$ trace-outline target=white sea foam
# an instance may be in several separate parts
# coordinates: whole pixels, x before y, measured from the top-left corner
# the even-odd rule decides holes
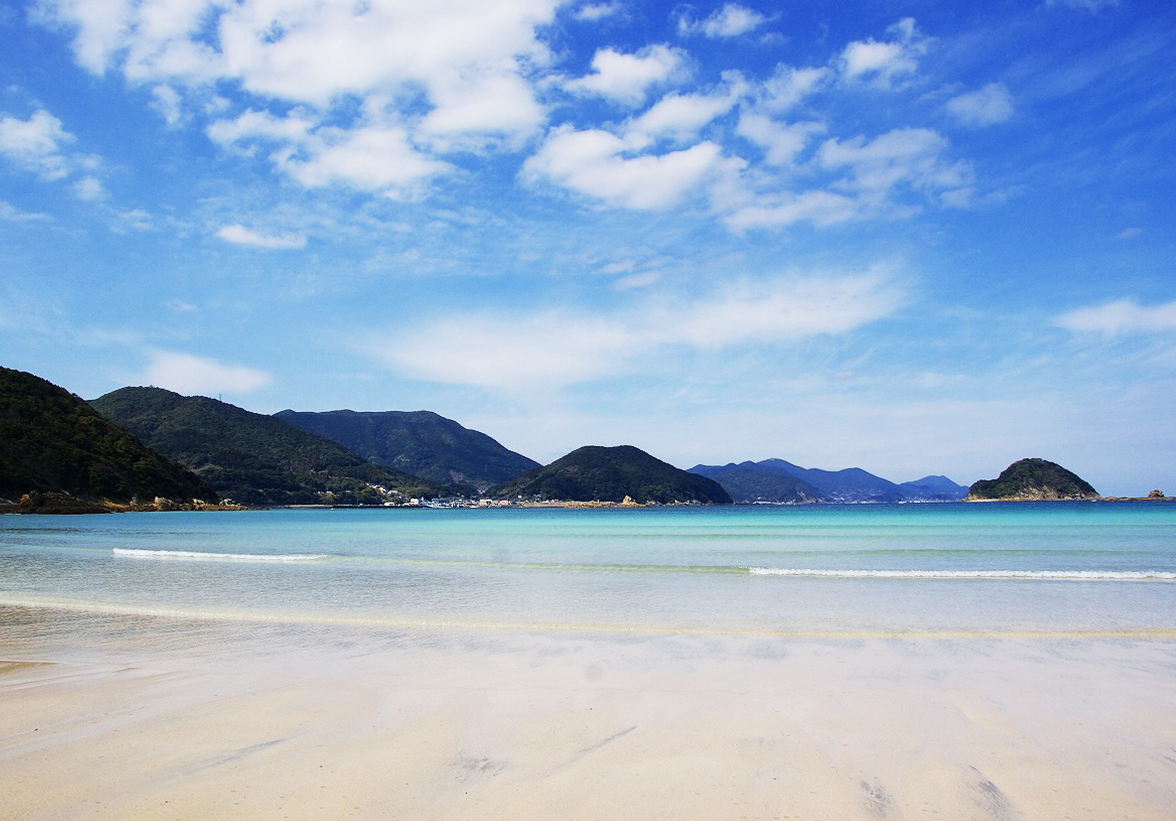
[[[1160,571],[1112,571],[996,570],[867,570],[845,569],[803,569],[751,567],[747,569],[752,575],[769,576],[891,579],[957,579],[964,580],[981,579],[1004,580],[1016,579],[1035,580],[1119,581],[1176,581],[1176,573]]]
[[[313,561],[325,558],[325,554],[246,554],[169,550],[157,550],[113,548],[113,554],[118,557],[138,559],[171,560],[248,562],[259,563],[289,563]]]

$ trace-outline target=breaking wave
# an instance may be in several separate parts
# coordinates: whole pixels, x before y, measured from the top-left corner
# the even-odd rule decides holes
[[[192,551],[113,548],[113,554],[117,557],[136,559],[229,562],[274,563],[289,563],[308,562],[326,558],[326,554],[245,554]]]
[[[1003,580],[1017,579],[1032,580],[1108,581],[1176,581],[1176,572],[1154,571],[1118,571],[1016,570],[865,570],[843,569],[802,569],[751,567],[747,569],[752,575],[765,576],[898,579],[952,579],[969,580],[980,579]]]

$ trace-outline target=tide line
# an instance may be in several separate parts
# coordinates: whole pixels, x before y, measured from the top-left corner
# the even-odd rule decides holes
[[[744,638],[779,638],[813,640],[861,640],[865,639],[936,640],[1002,639],[1010,640],[1141,640],[1176,641],[1176,627],[1162,626],[1140,627],[1048,627],[1036,628],[963,626],[959,627],[887,627],[883,626],[837,627],[730,624],[630,624],[509,621],[359,614],[299,613],[235,610],[211,610],[56,599],[46,600],[0,596],[0,607],[14,607],[107,616],[113,615],[204,622],[274,624],[353,628],[377,628],[405,630],[502,632],[509,633],[671,636],[706,636]]]

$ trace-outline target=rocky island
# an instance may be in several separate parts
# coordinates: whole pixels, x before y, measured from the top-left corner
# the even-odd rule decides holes
[[[1013,463],[1003,471],[996,479],[980,480],[971,485],[964,501],[1046,501],[1069,500],[1098,500],[1101,496],[1090,484],[1072,472],[1057,464],[1040,458],[1026,458]]]

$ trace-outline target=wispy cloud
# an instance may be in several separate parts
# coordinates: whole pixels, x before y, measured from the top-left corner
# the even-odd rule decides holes
[[[651,294],[617,314],[590,316],[571,310],[540,310],[531,314],[450,316],[408,328],[394,335],[372,334],[363,349],[400,373],[424,380],[510,391],[547,390],[629,374],[657,370],[662,356],[687,350],[715,351],[757,344],[784,345],[815,336],[844,334],[894,313],[906,300],[905,290],[883,269],[860,274],[817,278],[791,278],[769,283],[746,280],[730,282],[711,292],[686,300]]]
[[[676,205],[712,173],[724,165],[721,149],[715,143],[703,142],[686,149],[659,154],[627,155],[631,147],[621,138],[603,130],[575,131],[567,127],[555,130],[536,154],[524,164],[524,177],[534,181],[543,180],[614,206],[642,210],[658,210]]]
[[[51,219],[47,214],[24,211],[5,201],[0,201],[0,220],[15,223],[45,222]]]
[[[304,234],[280,234],[270,235],[258,233],[239,224],[231,224],[222,227],[215,234],[218,238],[233,244],[255,247],[272,250],[291,250],[304,248],[308,242]]]
[[[62,121],[40,108],[24,120],[11,116],[0,117],[0,154],[22,167],[51,180],[63,178],[71,172],[71,165],[63,151],[64,146],[75,141],[75,137],[65,130]]]
[[[926,52],[928,41],[917,29],[914,18],[905,18],[888,29],[893,39],[886,41],[868,40],[851,42],[842,52],[839,64],[842,74],[847,80],[867,83],[879,88],[891,88],[917,71],[920,57]]]
[[[1115,336],[1123,334],[1154,333],[1176,331],[1176,301],[1150,306],[1144,306],[1131,299],[1121,299],[1100,305],[1078,309],[1055,318],[1056,324],[1071,331],[1100,333],[1106,336]]]
[[[1006,86],[1000,83],[991,83],[978,90],[951,98],[946,105],[947,111],[964,124],[974,126],[985,126],[1007,121],[1013,116],[1012,98]]]
[[[573,18],[586,21],[596,21],[617,15],[623,13],[623,8],[619,2],[605,2],[603,3],[587,3],[573,12]]]
[[[731,38],[753,31],[772,19],[754,10],[736,3],[728,3],[702,20],[696,20],[688,13],[681,15],[678,22],[679,33],[684,36],[699,34],[711,38]]]
[[[829,138],[820,144],[811,163],[811,170],[834,175],[821,186],[802,191],[772,192],[761,194],[727,214],[724,221],[737,232],[750,228],[785,227],[802,221],[821,226],[878,215],[893,217],[911,213],[918,205],[899,202],[904,193],[916,195],[943,194],[967,189],[972,181],[972,171],[966,163],[946,159],[948,141],[931,129],[897,129],[868,140],[864,135],[848,139]],[[752,118],[741,128],[769,151],[769,160],[784,162],[805,146],[809,137],[820,129],[816,126],[792,131],[777,129],[770,123]]]
[[[272,380],[270,373],[242,365],[223,363],[216,360],[179,352],[160,350],[153,350],[149,352],[150,362],[142,374],[143,383],[165,388],[183,394],[211,395],[224,392],[249,393],[269,385]]]

